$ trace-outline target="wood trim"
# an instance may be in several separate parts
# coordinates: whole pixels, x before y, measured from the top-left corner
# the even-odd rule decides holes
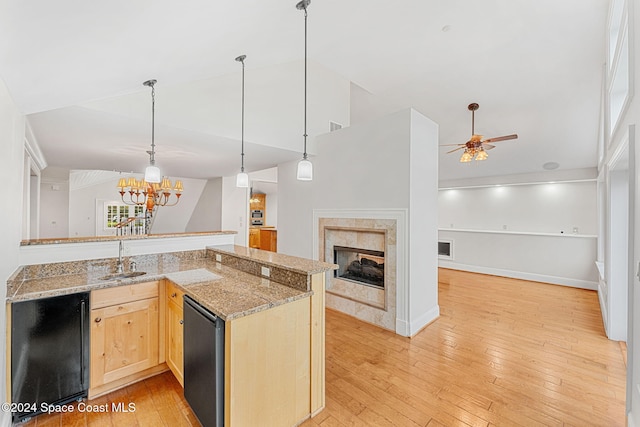
[[[158,310],[158,363],[162,363],[166,362],[166,341],[167,337],[166,320],[167,304],[166,293],[168,282],[168,280],[164,279],[158,282],[158,295],[159,299]]]
[[[88,399],[91,400],[127,386],[169,370],[169,368],[166,363],[163,363],[147,369],[143,371],[135,373],[101,386],[93,387],[89,389]]]
[[[310,367],[309,363],[310,341],[310,309],[309,300],[302,299],[227,322],[225,326],[226,353],[229,357],[225,361],[225,371],[226,387],[225,406],[229,409],[225,412],[226,426],[291,426],[310,415]]]
[[[94,290],[91,294],[91,310],[130,302],[143,299],[158,297],[159,293],[160,281],[153,281],[129,285],[121,286],[117,286],[109,288]]]
[[[12,375],[12,357],[11,353],[12,349],[12,306],[10,302],[5,305],[6,315],[6,362],[5,366],[6,378],[6,402],[11,403],[12,401],[12,385],[11,381]]]
[[[311,372],[310,395],[310,412],[314,414],[320,411],[325,405],[325,280],[326,272],[315,274],[311,276],[311,289],[314,293],[311,297],[311,325],[310,366]]]

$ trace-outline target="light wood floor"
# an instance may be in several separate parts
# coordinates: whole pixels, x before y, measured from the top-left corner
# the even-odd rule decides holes
[[[625,366],[620,344],[605,338],[596,292],[441,269],[439,289],[440,317],[410,340],[331,310],[327,310],[327,365],[326,408],[314,418],[303,423],[303,427],[360,426],[536,426],[540,425],[575,426],[624,426]],[[180,426],[199,425],[184,400],[180,386],[168,372],[88,403],[131,402],[136,404],[136,413],[84,414],[80,416],[39,416],[28,422],[28,426]]]
[[[605,336],[596,292],[442,269],[439,273],[439,303],[442,316],[410,340],[333,311],[328,311],[326,332],[327,362],[326,409],[303,426],[455,426],[460,425],[483,426],[539,426],[625,426],[625,367],[619,343],[608,340]]]

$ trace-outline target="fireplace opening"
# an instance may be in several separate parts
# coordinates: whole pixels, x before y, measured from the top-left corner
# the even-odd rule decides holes
[[[339,265],[338,270],[334,270],[334,277],[381,289],[384,289],[384,252],[382,251],[340,246],[334,246],[334,262]]]

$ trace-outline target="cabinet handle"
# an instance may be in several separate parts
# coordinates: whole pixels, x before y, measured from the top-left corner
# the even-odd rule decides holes
[[[184,321],[182,318],[179,322],[180,325],[181,323],[181,326],[184,322]]]
[[[175,292],[171,294],[172,299],[173,298],[176,298],[177,294],[177,292],[176,294]]]
[[[97,323],[101,322],[102,319],[99,317],[97,317],[94,321]]]

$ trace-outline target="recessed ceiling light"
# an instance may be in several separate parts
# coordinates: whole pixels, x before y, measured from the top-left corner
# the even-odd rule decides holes
[[[451,29],[451,25],[447,25],[449,24],[445,25],[441,28],[442,33],[443,32],[447,32]]]
[[[548,170],[554,170],[558,168],[559,166],[560,165],[556,162],[548,162],[543,165],[543,169]]]

